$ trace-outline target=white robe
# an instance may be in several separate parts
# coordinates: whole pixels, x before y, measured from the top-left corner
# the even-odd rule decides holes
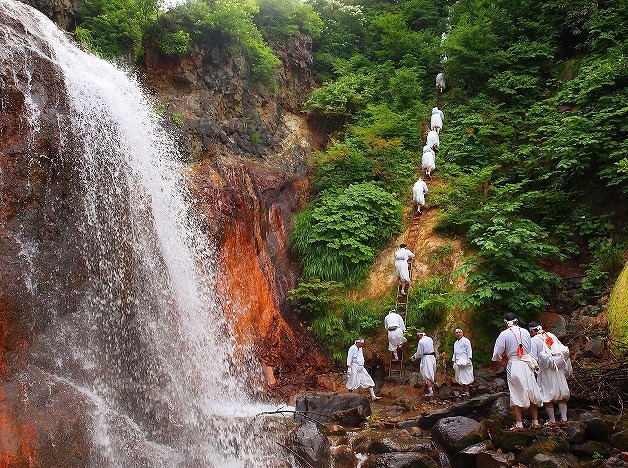
[[[520,342],[523,346],[524,354],[529,354],[531,347],[531,339],[530,334],[527,330],[515,325],[501,332],[496,341],[492,361],[500,361],[502,357],[502,353],[506,353],[508,357],[507,374],[507,378],[510,395],[510,402],[511,406],[518,406],[522,408],[528,408],[531,403],[540,406],[542,402],[540,390],[535,378],[534,373],[530,366],[518,356],[518,349]]]
[[[472,356],[472,349],[470,341],[468,338],[463,336],[463,337],[455,341],[452,360],[454,364],[453,365],[455,372],[455,381],[462,385],[468,385],[474,381],[473,367],[471,362]],[[458,362],[462,361],[466,359],[467,365],[459,365]]]
[[[426,146],[428,146],[437,150],[440,144],[439,136],[437,132],[433,130],[430,130],[427,135],[426,142]]]
[[[428,169],[435,170],[435,154],[431,147],[427,145],[423,147],[422,164],[422,169]]]
[[[410,280],[410,273],[408,267],[408,259],[414,258],[414,254],[410,250],[406,248],[401,248],[396,251],[395,256],[395,268],[397,277],[402,281],[409,282]]]
[[[437,89],[438,88],[442,91],[444,91],[446,89],[446,85],[444,75],[443,73],[437,73],[435,81]]]
[[[362,348],[358,348],[354,343],[349,349],[347,359],[348,372],[347,389],[354,390],[360,387],[365,388],[374,387],[375,385],[373,380],[364,367],[364,362],[365,362]]]
[[[554,402],[568,400],[570,396],[570,392],[565,375],[565,369],[552,367],[546,368],[540,365],[540,370],[537,379],[543,403]],[[546,345],[545,338],[542,334],[538,333],[531,340],[531,354],[535,359],[539,360],[539,355],[543,352],[552,354],[551,349]],[[556,346],[562,346],[562,344],[555,335],[549,332],[545,332],[554,342],[553,349]]]
[[[435,127],[439,127],[441,130],[443,126],[444,115],[442,111],[437,107],[434,107],[432,110],[431,120],[430,125],[431,123],[431,127],[432,131]]]
[[[420,373],[424,380],[430,380],[431,382],[435,382],[436,368],[436,356],[430,353],[434,353],[433,339],[425,335],[419,340],[417,347],[417,352],[412,356],[412,360],[421,359],[420,368]]]
[[[414,185],[412,190],[413,196],[413,201],[421,206],[425,204],[425,195],[429,192],[427,184],[420,178]]]
[[[385,318],[384,322],[384,326],[388,332],[389,347],[389,351],[394,351],[408,340],[402,335],[406,329],[403,318],[398,313],[394,312],[390,312]],[[389,329],[394,327],[398,327],[396,329],[392,330]]]

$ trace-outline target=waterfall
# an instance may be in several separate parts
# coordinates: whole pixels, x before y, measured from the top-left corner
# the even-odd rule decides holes
[[[13,0],[0,0],[0,14],[12,21],[0,23],[0,49],[0,61],[22,65],[14,80],[23,84],[28,127],[33,136],[41,132],[40,119],[55,114],[60,147],[54,153],[56,173],[48,175],[51,180],[64,171],[76,182],[68,198],[77,201],[70,211],[77,220],[64,244],[84,265],[73,290],[54,285],[58,267],[50,265],[50,276],[39,275],[33,266],[42,263],[41,245],[27,232],[14,233],[25,264],[32,268],[26,275],[25,286],[42,307],[35,315],[47,317],[33,340],[30,365],[38,367],[50,380],[68,385],[89,409],[89,466],[150,466],[225,467],[260,466],[264,456],[274,455],[279,446],[258,427],[254,415],[269,408],[253,402],[246,391],[253,377],[240,365],[225,317],[216,297],[214,274],[214,247],[203,229],[203,218],[197,213],[185,183],[185,169],[174,141],[162,127],[152,104],[133,75],[77,48],[55,25],[33,8]],[[35,77],[25,74],[31,56],[48,61],[63,77],[64,96],[58,95],[59,109],[41,108],[33,89]],[[33,143],[32,156],[48,157]]]

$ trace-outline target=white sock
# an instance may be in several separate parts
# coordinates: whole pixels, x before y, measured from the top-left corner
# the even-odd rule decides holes
[[[373,387],[369,387],[369,391],[371,398],[375,398],[375,395]]]
[[[516,427],[523,427],[523,423],[521,422],[516,422]]]
[[[562,403],[558,403],[558,407],[560,412],[561,418],[561,420],[565,421],[569,420],[567,418],[567,404],[564,402],[560,402]]]
[[[428,387],[428,392],[430,395],[433,394],[433,389],[431,386],[429,389]]]
[[[534,425],[539,425],[538,420],[532,420],[531,424]]]
[[[555,411],[553,405],[551,408],[547,408],[546,406],[546,409],[549,419],[550,422],[555,422]]]
[[[394,351],[393,354],[394,360],[398,360],[398,356],[397,351]]]

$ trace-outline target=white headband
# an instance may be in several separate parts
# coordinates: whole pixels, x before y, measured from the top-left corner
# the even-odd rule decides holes
[[[512,327],[513,326],[517,323],[517,319],[515,319],[508,321],[509,320],[504,320],[508,327]]]
[[[462,332],[464,331],[460,328],[456,328],[454,332],[455,333]]]
[[[358,343],[364,343],[364,339],[360,339],[362,338],[355,340],[356,345]]]
[[[530,330],[534,330],[538,332],[542,331],[543,329],[542,325],[537,325],[539,326],[531,327],[530,326]]]

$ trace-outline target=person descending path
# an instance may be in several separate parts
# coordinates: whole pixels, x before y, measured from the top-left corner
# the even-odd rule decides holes
[[[427,389],[427,396],[431,398],[434,396],[433,389],[433,385],[435,381],[436,367],[436,355],[432,338],[426,335],[423,330],[417,330],[417,336],[419,339],[417,346],[417,351],[411,358],[412,362],[420,358],[420,372],[425,382]]]
[[[381,397],[376,396],[374,392],[375,383],[364,367],[365,360],[364,358],[363,351],[364,339],[359,337],[349,349],[347,358],[348,378],[346,386],[350,392],[359,388],[368,388],[372,400],[379,400]]]
[[[446,88],[445,78],[443,72],[439,72],[436,76],[435,83],[438,90],[439,94],[443,94]]]
[[[430,124],[431,129],[438,133],[442,130],[443,126],[444,115],[442,111],[437,107],[433,107]]]
[[[423,147],[422,164],[422,168],[425,169],[425,175],[431,179],[431,175],[433,170],[435,170],[435,152],[430,146],[426,145]]]
[[[454,332],[456,339],[454,344],[452,360],[455,373],[455,381],[461,385],[463,390],[462,395],[464,397],[469,397],[470,395],[469,386],[474,380],[472,361],[472,349],[470,341],[464,334],[462,328],[456,328]]]
[[[426,142],[426,146],[428,146],[432,148],[434,152],[438,151],[440,143],[439,136],[439,135],[436,131],[432,130],[430,130],[427,135]]]
[[[567,401],[571,394],[567,383],[566,376],[570,368],[569,349],[561,343],[554,334],[544,331],[542,326],[537,322],[531,322],[528,327],[532,336],[530,353],[539,363],[539,372],[537,378],[542,400],[550,420],[545,424],[549,426],[562,425],[567,424]],[[557,403],[561,418],[561,423],[556,423],[554,403]]]
[[[413,186],[412,191],[413,201],[416,206],[416,211],[419,215],[422,213],[421,209],[425,204],[425,196],[429,191],[427,184],[423,180],[420,176]]]
[[[542,404],[540,390],[535,379],[533,368],[537,368],[539,364],[530,356],[531,344],[531,337],[529,331],[518,326],[518,320],[514,313],[509,312],[504,315],[504,324],[506,329],[501,332],[496,341],[494,348],[492,360],[507,364],[507,379],[510,396],[510,404],[513,408],[515,424],[511,429],[517,431],[523,430],[522,417],[522,408],[529,408],[532,415],[531,428],[540,428],[538,420],[538,406]]]
[[[403,335],[406,328],[403,318],[396,311],[396,309],[392,309],[387,314],[384,321],[384,326],[388,332],[389,349],[392,353],[394,360],[399,360],[398,349],[400,349],[407,340]]]
[[[407,249],[406,243],[401,243],[399,249],[395,253],[395,270],[400,284],[399,289],[401,295],[407,295],[410,282],[410,272],[408,266],[408,260],[414,257],[414,253]]]

